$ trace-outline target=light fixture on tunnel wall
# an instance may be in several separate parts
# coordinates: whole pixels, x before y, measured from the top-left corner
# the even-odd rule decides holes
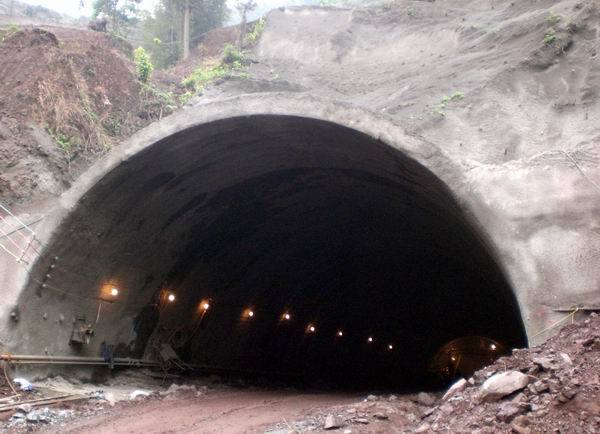
[[[337,337],[343,337],[344,335],[344,334],[343,330],[338,330],[336,334]]]
[[[374,342],[374,338],[371,336],[370,335],[367,339],[367,343],[369,343],[370,344]]]
[[[174,302],[176,299],[175,294],[171,293],[168,293],[167,297],[167,301],[170,303]]]
[[[255,311],[253,307],[247,307],[242,313],[242,319],[246,320],[250,320],[254,318],[255,316]]]
[[[201,301],[199,305],[199,310],[203,313],[207,312],[211,307],[211,304],[210,300],[206,299],[205,299]]]
[[[291,319],[291,314],[287,311],[283,313],[280,318],[282,322],[283,321],[290,321]]]
[[[316,333],[316,326],[313,324],[311,323],[307,325],[306,329],[306,333],[308,334],[312,334]]]
[[[388,347],[388,351],[393,351],[394,347],[393,344],[388,344],[387,349]]]
[[[495,351],[497,349],[497,345],[493,343],[490,345],[490,349],[493,351]]]
[[[103,284],[100,290],[100,300],[107,302],[116,302],[118,299],[121,292],[118,285],[114,281]]]

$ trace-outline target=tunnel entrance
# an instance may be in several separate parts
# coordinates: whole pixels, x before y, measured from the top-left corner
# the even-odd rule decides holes
[[[62,224],[37,265],[23,300],[29,307],[25,315],[85,316],[95,329],[89,345],[69,346],[70,323],[41,324],[37,333],[21,344],[25,352],[34,353],[50,343],[51,351],[96,356],[106,347],[114,348],[116,357],[140,357],[151,353],[153,342],[167,342],[189,363],[248,372],[261,372],[354,385],[408,386],[427,380],[430,360],[445,343],[464,336],[484,336],[509,348],[527,345],[517,300],[490,249],[444,184],[424,166],[375,138],[337,124],[303,117],[266,115],[228,118],[180,131],[135,154],[104,176],[82,199]],[[52,276],[40,284],[45,274]]]

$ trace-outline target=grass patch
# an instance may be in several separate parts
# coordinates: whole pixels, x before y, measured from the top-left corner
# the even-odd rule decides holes
[[[20,31],[20,27],[16,24],[12,23],[5,29],[0,30],[0,43],[2,43],[8,38]]]
[[[557,37],[555,31],[551,29],[544,35],[543,42],[547,45],[551,45],[555,42]]]
[[[451,103],[460,101],[465,98],[464,92],[456,91],[450,95],[444,95],[439,103],[433,106],[432,113],[442,117],[446,117],[446,110],[447,106]]]
[[[46,132],[50,135],[58,147],[68,155],[70,154],[73,146],[73,138],[53,128],[46,124],[45,128]]]
[[[194,93],[201,92],[207,84],[216,80],[231,77],[235,72],[239,76],[246,76],[242,71],[246,61],[242,52],[234,46],[230,44],[225,44],[220,64],[212,66],[201,66],[193,71],[191,74],[182,81],[182,85],[192,93],[187,99],[189,100]]]

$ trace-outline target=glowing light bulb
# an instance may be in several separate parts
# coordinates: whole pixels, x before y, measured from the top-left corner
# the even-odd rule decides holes
[[[388,346],[388,350],[390,350],[390,351],[394,349],[392,348],[394,348],[392,344],[389,344]]]
[[[315,325],[309,324],[307,328],[307,332],[310,333],[315,333],[316,329]]]
[[[368,343],[372,343],[374,341],[373,337],[368,337],[367,341]]]
[[[208,310],[210,308],[210,304],[207,302],[206,302],[202,304],[202,308],[205,310]]]
[[[491,350],[496,350],[497,348],[498,347],[494,344],[491,344],[490,346]]]
[[[344,336],[343,335],[343,331],[341,330],[340,330],[337,332],[337,336],[340,337]]]
[[[167,298],[168,301],[170,302],[174,302],[175,300],[175,295],[172,293],[170,293]]]
[[[456,361],[456,357],[452,356],[451,359],[452,361]]]
[[[283,317],[285,320],[289,320],[291,319],[291,315],[289,313],[285,313]]]
[[[248,316],[252,318],[254,316],[254,312],[251,310],[249,311],[248,312]]]
[[[116,297],[119,293],[119,292],[118,288],[112,287],[114,288],[111,288],[110,292],[111,296]]]

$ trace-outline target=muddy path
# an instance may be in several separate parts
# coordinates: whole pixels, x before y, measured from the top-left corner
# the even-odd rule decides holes
[[[42,431],[48,433],[131,433],[135,432],[158,433],[261,433],[276,424],[297,418],[303,414],[320,407],[352,403],[359,400],[360,396],[356,394],[302,392],[279,390],[230,390],[215,392],[204,396],[188,398],[178,398],[170,400],[149,400],[122,405],[111,408],[102,413],[88,418],[72,421],[65,427],[54,426]]]

